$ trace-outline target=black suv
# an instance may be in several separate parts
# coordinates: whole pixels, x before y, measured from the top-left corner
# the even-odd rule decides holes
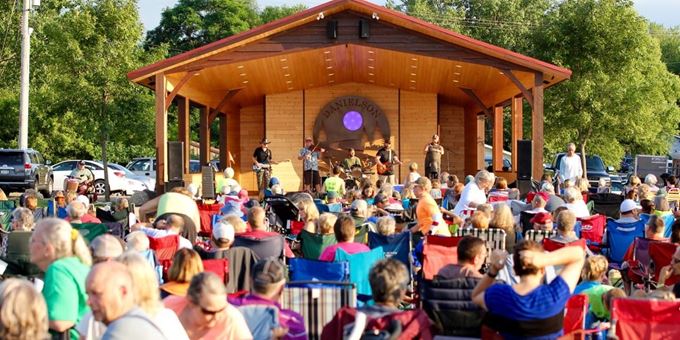
[[[613,192],[621,190],[623,186],[621,177],[615,173],[615,169],[612,166],[606,167],[600,156],[594,155],[586,155],[587,176],[591,187],[591,191],[595,191],[598,186],[600,178],[605,178],[605,181],[610,182]],[[561,161],[565,154],[560,152],[556,157],[553,166],[549,168],[554,171],[559,170]],[[581,157],[579,152],[577,155]]]
[[[22,150],[18,149],[0,149],[0,187],[8,193],[12,190],[24,190],[30,188],[40,191],[46,198],[51,194],[53,181],[52,172],[49,161],[45,161],[43,157],[38,151],[31,149]]]

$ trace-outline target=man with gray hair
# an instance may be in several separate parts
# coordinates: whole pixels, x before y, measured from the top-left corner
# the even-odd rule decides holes
[[[479,205],[487,202],[486,193],[493,185],[495,181],[495,175],[485,170],[480,170],[475,176],[473,180],[466,184],[462,192],[459,200],[454,209],[454,214],[461,216],[465,210],[474,209]]]
[[[11,223],[12,231],[29,231],[33,230],[34,226],[35,226],[33,214],[30,209],[25,208],[21,207],[17,207],[12,213],[12,221]]]
[[[567,151],[562,158],[560,163],[558,176],[560,180],[560,182],[564,182],[566,180],[570,180],[574,182],[579,178],[583,177],[583,171],[581,162],[581,158],[575,153],[576,147],[574,143],[569,143],[567,147]]]
[[[78,200],[73,200],[67,207],[67,212],[68,216],[64,220],[74,223],[95,223],[100,224],[101,220],[87,213],[88,209],[88,206],[82,202]]]
[[[564,205],[565,201],[561,198],[555,194],[554,186],[550,183],[545,182],[541,187],[540,191],[546,193],[548,196],[548,200],[546,201],[545,210],[552,213],[557,208]]]

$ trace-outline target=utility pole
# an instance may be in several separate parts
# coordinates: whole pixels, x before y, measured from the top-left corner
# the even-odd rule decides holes
[[[30,40],[31,30],[29,27],[29,19],[31,8],[40,6],[40,0],[23,0],[23,6],[21,22],[21,31],[22,35],[21,50],[21,75],[20,98],[18,148],[23,149],[28,148],[28,129],[29,85],[30,79],[29,75],[30,65]]]

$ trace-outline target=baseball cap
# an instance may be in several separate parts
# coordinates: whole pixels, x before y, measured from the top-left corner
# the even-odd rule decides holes
[[[541,213],[537,213],[532,219],[531,217],[530,223],[546,224],[547,223],[552,222],[552,217],[550,213],[542,212]]]
[[[261,287],[285,281],[285,272],[282,264],[279,260],[275,259],[265,259],[267,260],[262,260],[256,263],[253,269],[253,279],[255,286]]]
[[[104,234],[99,236],[92,240],[90,244],[90,248],[94,257],[103,258],[114,258],[120,256],[123,252],[123,248],[121,243],[115,236],[108,234]]]
[[[621,203],[620,208],[620,212],[624,213],[632,211],[636,209],[641,209],[640,205],[634,201],[630,199],[626,199]]]
[[[261,141],[261,144],[270,144],[270,142],[267,138],[263,138]]]
[[[235,230],[231,223],[224,219],[219,222],[213,226],[212,234],[213,238],[217,240],[222,239],[226,239],[233,242],[235,235]]]
[[[274,185],[279,185],[280,183],[279,179],[276,177],[272,177],[269,182],[269,185],[270,187]]]

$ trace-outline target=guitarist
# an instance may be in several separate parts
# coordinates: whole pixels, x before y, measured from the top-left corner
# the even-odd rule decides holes
[[[303,191],[311,192],[311,187],[314,187],[315,192],[321,192],[321,178],[319,172],[319,159],[322,153],[326,151],[322,148],[318,148],[318,145],[313,145],[313,139],[310,137],[306,137],[304,147],[300,149],[298,157],[299,160],[303,160]]]
[[[389,138],[384,139],[384,146],[380,149],[378,151],[375,158],[377,165],[377,171],[380,180],[384,183],[397,184],[395,180],[394,171],[394,164],[402,164],[397,155],[395,151],[391,149],[391,143]]]
[[[268,146],[270,142],[267,138],[263,138],[259,147],[255,149],[252,159],[254,164],[253,168],[257,176],[257,183],[259,194],[259,199],[263,200],[265,190],[270,180],[271,176],[272,153]]]

